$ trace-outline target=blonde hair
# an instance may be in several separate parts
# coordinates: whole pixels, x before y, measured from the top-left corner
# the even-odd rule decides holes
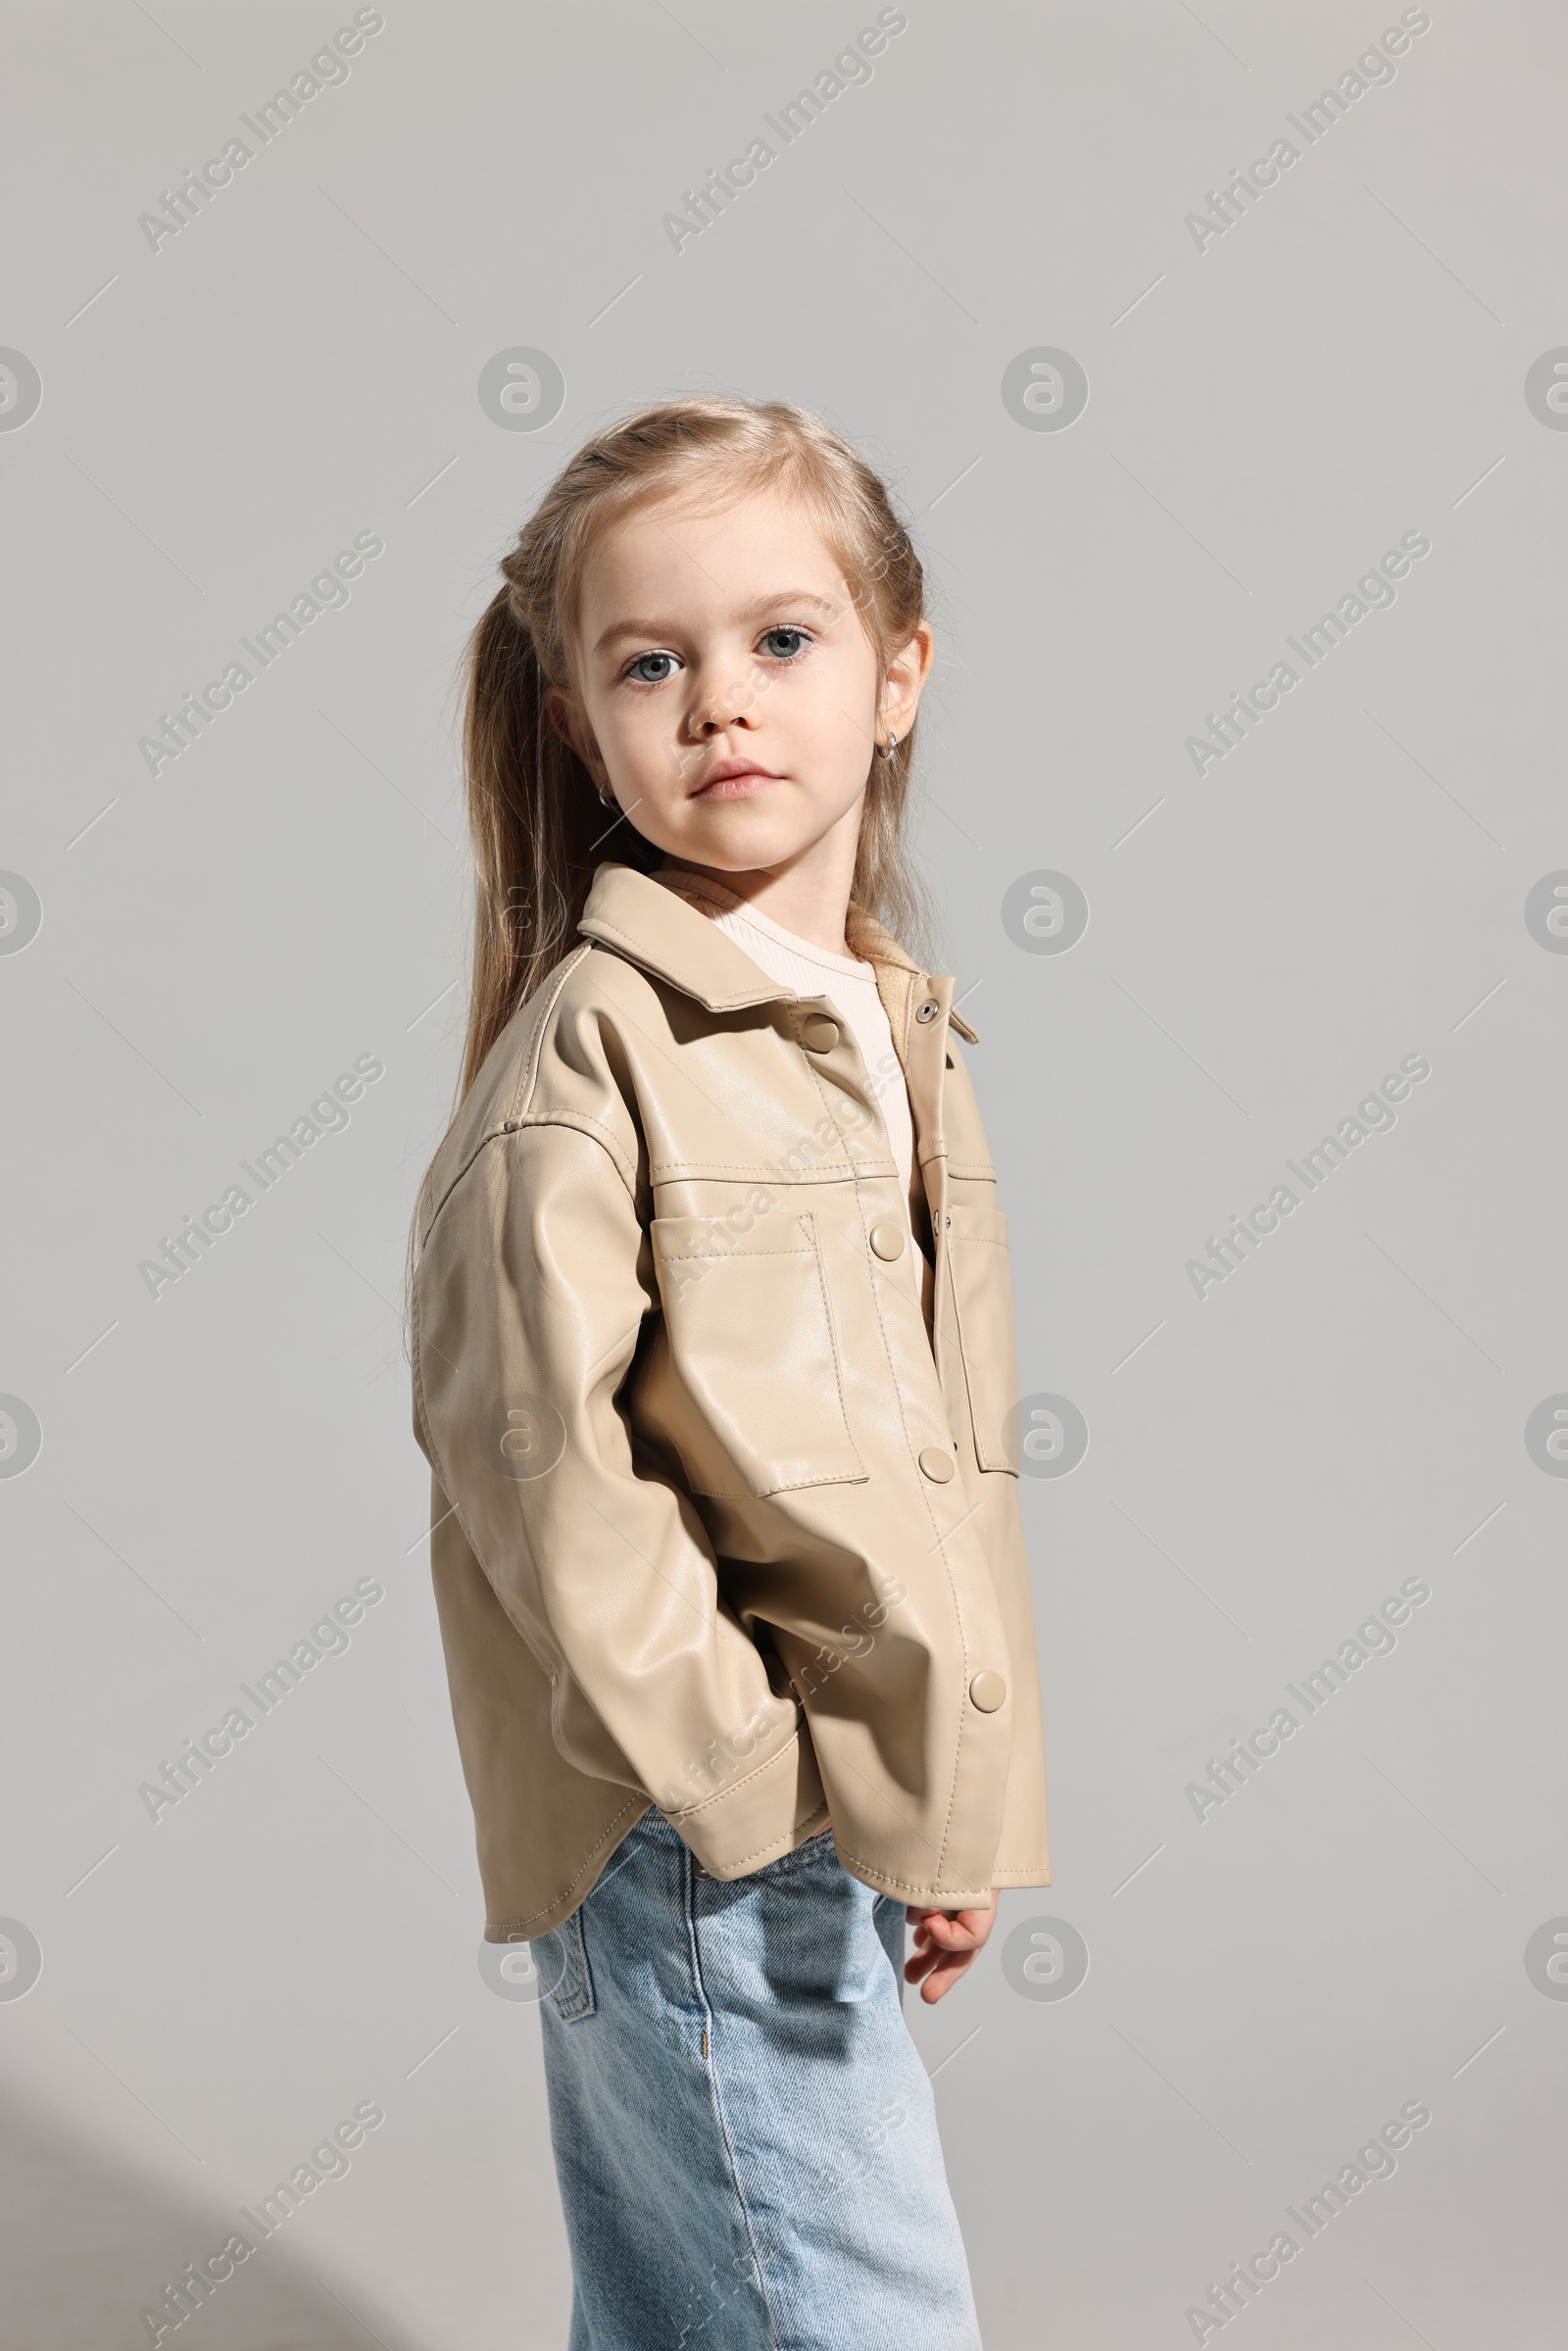
[[[557,476],[499,566],[504,581],[467,641],[464,740],[467,805],[476,885],[472,970],[459,1102],[513,1014],[574,943],[596,864],[610,857],[648,872],[662,858],[659,847],[608,812],[584,764],[557,733],[545,708],[548,689],[570,687],[572,638],[586,559],[598,536],[630,509],[694,491],[727,493],[768,483],[808,505],[844,574],[883,673],[923,617],[922,568],[882,480],[849,443],[809,413],[782,403],[701,396],[635,412],[584,444]],[[920,954],[929,929],[926,894],[908,859],[905,830],[913,727],[889,759],[871,758],[852,892],[850,943],[861,908]]]

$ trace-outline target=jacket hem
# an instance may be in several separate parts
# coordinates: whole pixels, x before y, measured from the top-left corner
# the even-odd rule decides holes
[[[770,1861],[760,1865],[776,1871],[798,1857],[810,1858],[806,1849],[810,1844],[831,1834],[831,1823],[828,1817],[829,1808],[825,1800],[814,1811],[796,1824],[792,1836],[793,1841]],[[708,1869],[694,1853],[693,1864],[697,1875],[716,1883],[730,1882],[719,1873]]]
[[[563,1924],[587,1896],[616,1847],[630,1832],[630,1828],[614,1834],[630,1813],[636,1816],[631,1826],[654,1806],[650,1800],[625,1804],[607,1826],[567,1887],[531,1913],[495,1920],[486,1918],[482,1939],[500,1943],[528,1938],[530,1932],[548,1932],[539,1923],[557,1913],[553,1925]]]
[[[989,1907],[993,1889],[1010,1886],[1050,1885],[1052,1881],[1046,1864],[994,1871],[985,1886],[978,1887],[936,1886],[904,1880],[837,1847],[839,1859],[849,1873],[880,1892],[918,1906],[947,1908]]]

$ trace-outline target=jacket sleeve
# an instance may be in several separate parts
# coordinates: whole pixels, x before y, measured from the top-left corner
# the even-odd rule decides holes
[[[647,1793],[718,1875],[755,1850],[754,1829],[780,1816],[779,1775],[801,1784],[797,1819],[820,1807],[820,1783],[791,1696],[774,1694],[763,1656],[720,1594],[714,1555],[690,1496],[635,1455],[617,1395],[635,1354],[644,1316],[659,1305],[648,1242],[617,1156],[585,1125],[549,1120],[491,1136],[442,1202],[421,1249],[415,1280],[415,1375],[418,1439],[500,1602],[552,1683],[552,1730],[558,1750],[580,1772]]]

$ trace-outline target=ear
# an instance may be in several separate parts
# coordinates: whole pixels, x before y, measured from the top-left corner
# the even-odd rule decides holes
[[[608,772],[594,737],[573,698],[564,689],[552,685],[545,694],[545,710],[551,725],[560,740],[575,753],[598,785],[608,785]]]
[[[934,661],[934,636],[929,624],[922,619],[906,645],[892,658],[879,700],[877,716],[880,731],[905,739],[913,723],[920,696]]]

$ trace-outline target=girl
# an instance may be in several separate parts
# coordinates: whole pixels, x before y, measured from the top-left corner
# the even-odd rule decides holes
[[[574,2268],[570,2351],[673,2351],[702,2335],[724,2351],[974,2347],[979,2330],[925,2075],[901,2012],[904,1982],[942,1998],[988,1937],[998,1886],[1050,1884],[1035,1635],[1016,1489],[1016,1376],[1005,1217],[956,1036],[977,1043],[952,989],[898,943],[916,906],[902,837],[916,708],[933,657],[919,563],[876,475],[818,419],[780,405],[702,398],[644,411],[580,449],[525,525],[471,643],[465,750],[479,896],[463,1099],[419,1198],[412,1277],[416,1431],[433,1471],[432,1561],[458,1738],[476,1823],[489,1942],[528,1942],[537,1961],[552,2135]]]

